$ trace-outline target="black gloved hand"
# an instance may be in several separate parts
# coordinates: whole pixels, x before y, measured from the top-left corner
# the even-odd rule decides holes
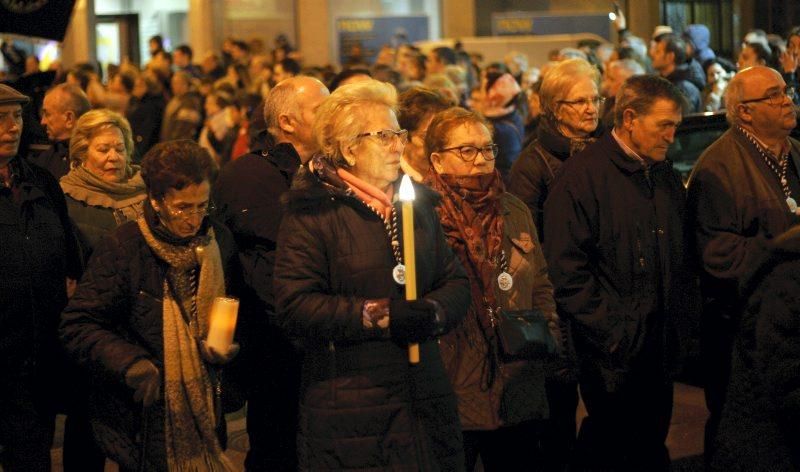
[[[160,396],[161,377],[158,368],[149,360],[145,359],[141,359],[129,367],[125,375],[125,382],[127,386],[135,390],[133,397],[135,402],[142,402],[145,407],[148,407],[158,400]]]
[[[437,303],[431,300],[422,299],[413,301],[399,300],[390,300],[389,327],[392,338],[400,342],[412,343],[424,341],[442,333],[444,326],[444,317],[441,309]]]

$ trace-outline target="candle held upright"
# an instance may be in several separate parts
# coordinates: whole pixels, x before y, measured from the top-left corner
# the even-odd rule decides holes
[[[413,185],[409,176],[405,174],[401,180],[399,191],[399,198],[402,203],[402,223],[403,245],[403,261],[405,265],[405,296],[408,301],[417,300],[415,244],[414,235],[413,204],[415,197]],[[411,343],[408,348],[409,360],[410,364],[418,364],[420,359],[418,343]]]
[[[237,321],[239,305],[239,300],[235,298],[221,297],[216,297],[213,303],[209,320],[209,328],[207,340],[207,345],[220,353],[227,353],[232,345]]]

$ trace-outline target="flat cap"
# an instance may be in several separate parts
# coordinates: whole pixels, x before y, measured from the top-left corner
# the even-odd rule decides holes
[[[17,103],[21,105],[24,105],[30,102],[30,98],[27,96],[19,92],[15,89],[9,86],[4,84],[0,84],[0,105],[4,105],[13,104]]]

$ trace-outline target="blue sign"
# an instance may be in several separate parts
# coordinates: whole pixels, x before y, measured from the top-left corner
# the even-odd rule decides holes
[[[610,41],[610,21],[607,13],[564,15],[545,14],[529,12],[492,13],[492,34],[496,36],[509,35],[535,35],[593,33]]]
[[[337,18],[335,23],[339,41],[339,59],[341,64],[359,61],[368,64],[372,63],[383,46],[388,45],[395,47],[401,44],[429,39],[428,16],[404,16],[402,17],[359,17]]]

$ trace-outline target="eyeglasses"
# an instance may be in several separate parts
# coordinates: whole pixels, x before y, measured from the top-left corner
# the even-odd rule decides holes
[[[576,100],[569,101],[567,100],[559,100],[559,103],[564,104],[569,106],[573,106],[579,109],[586,109],[591,103],[597,110],[601,107],[605,101],[604,97],[596,96],[598,97],[587,98]]]
[[[753,102],[766,101],[772,106],[778,106],[784,103],[784,97],[788,97],[793,102],[797,95],[796,89],[792,86],[787,86],[782,90],[775,90],[762,97],[754,99],[743,100],[739,102],[740,104],[753,103]]]
[[[403,146],[408,142],[408,131],[404,129],[398,130],[393,130],[388,129],[377,131],[358,134],[357,138],[372,136],[378,137],[381,144],[387,147],[391,145],[395,139],[399,139],[399,140]]]
[[[186,209],[174,209],[169,207],[165,202],[163,206],[166,211],[171,217],[184,220],[188,220],[191,216],[199,215],[203,217],[214,211],[215,207],[210,203],[206,203],[205,205],[198,208]]]
[[[452,147],[450,148],[442,149],[438,152],[455,152],[464,162],[471,162],[475,160],[479,152],[481,153],[486,161],[493,161],[497,156],[499,149],[498,144],[490,144],[483,147],[477,147],[469,145]]]

